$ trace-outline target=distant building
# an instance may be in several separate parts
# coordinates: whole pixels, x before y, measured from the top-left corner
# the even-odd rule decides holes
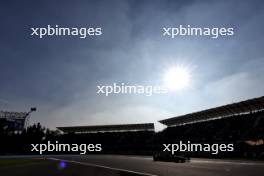
[[[29,120],[29,119],[31,112],[36,111],[36,108],[31,108],[29,112],[14,112],[4,111],[0,111],[0,126],[1,130],[3,130],[9,132],[21,132],[27,127]]]

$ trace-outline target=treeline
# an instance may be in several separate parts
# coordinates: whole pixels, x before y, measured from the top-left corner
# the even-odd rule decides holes
[[[42,126],[39,122],[19,132],[15,131],[11,131],[7,129],[6,130],[4,126],[0,126],[0,140],[1,138],[0,153],[1,155],[16,154],[31,154],[31,144],[37,143],[41,143],[47,140],[54,140],[58,139],[60,135],[60,131],[51,130]]]

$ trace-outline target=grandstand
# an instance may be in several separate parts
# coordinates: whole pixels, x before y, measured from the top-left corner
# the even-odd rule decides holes
[[[236,152],[219,154],[218,157],[222,156],[231,157],[239,157],[252,155],[254,157],[264,157],[264,145],[259,141],[263,141],[264,137],[264,97],[261,97],[252,99],[222,106],[201,111],[162,120],[159,122],[167,126],[167,128],[161,132],[155,135],[155,139],[154,143],[177,143],[180,141],[190,141],[200,143],[234,143]],[[208,157],[208,155],[201,153],[192,153],[193,156],[199,156]]]
[[[254,156],[264,157],[263,149],[264,133],[264,97],[261,97],[252,99],[196,112],[167,119],[159,121],[161,123],[167,126],[163,131],[155,133],[153,123],[137,124],[107,125],[85,126],[56,127],[64,133],[60,138],[63,142],[72,143],[84,142],[97,143],[101,143],[104,147],[104,153],[127,154],[148,154],[155,150],[160,150],[160,146],[165,143],[177,143],[180,141],[189,141],[199,143],[233,143],[235,146],[235,152],[219,154],[217,157],[234,157],[249,156],[249,152],[253,153]],[[208,157],[208,153],[192,153],[192,156],[203,157]]]
[[[21,131],[27,126],[28,120],[28,116],[26,112],[14,112],[0,111],[0,123],[3,128],[9,131]]]
[[[20,132],[27,127],[30,115],[31,112],[36,111],[36,108],[31,108],[29,112],[14,112],[4,111],[0,111],[0,125],[1,129],[11,132]]]
[[[101,153],[124,154],[145,154],[151,151],[151,141],[153,138],[155,133],[154,128],[154,123],[144,123],[142,124],[131,124],[109,125],[82,126],[62,127],[56,127],[64,133],[64,134],[60,136],[60,141],[67,143],[98,143],[102,144],[103,150]]]
[[[65,133],[89,133],[108,132],[119,132],[144,131],[154,131],[154,124],[152,123],[145,123],[143,124],[130,124],[112,125],[104,125],[86,126],[80,126],[62,127],[57,127],[57,128]]]
[[[256,113],[264,110],[264,96],[262,97],[256,98],[236,103],[226,105],[201,111],[188,114],[171,118],[159,121],[161,123],[167,126],[177,126],[186,124],[212,120],[235,116],[239,115]]]

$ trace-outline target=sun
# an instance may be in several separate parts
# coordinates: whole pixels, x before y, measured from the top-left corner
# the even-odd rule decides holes
[[[190,80],[190,72],[188,68],[181,66],[173,66],[166,71],[164,75],[164,86],[168,88],[170,90],[174,91],[178,91],[183,89],[189,86]]]

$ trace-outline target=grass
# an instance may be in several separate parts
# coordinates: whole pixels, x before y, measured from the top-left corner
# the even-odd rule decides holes
[[[18,158],[14,159],[0,159],[0,167],[13,166],[28,164],[35,162],[33,159],[23,158]]]

